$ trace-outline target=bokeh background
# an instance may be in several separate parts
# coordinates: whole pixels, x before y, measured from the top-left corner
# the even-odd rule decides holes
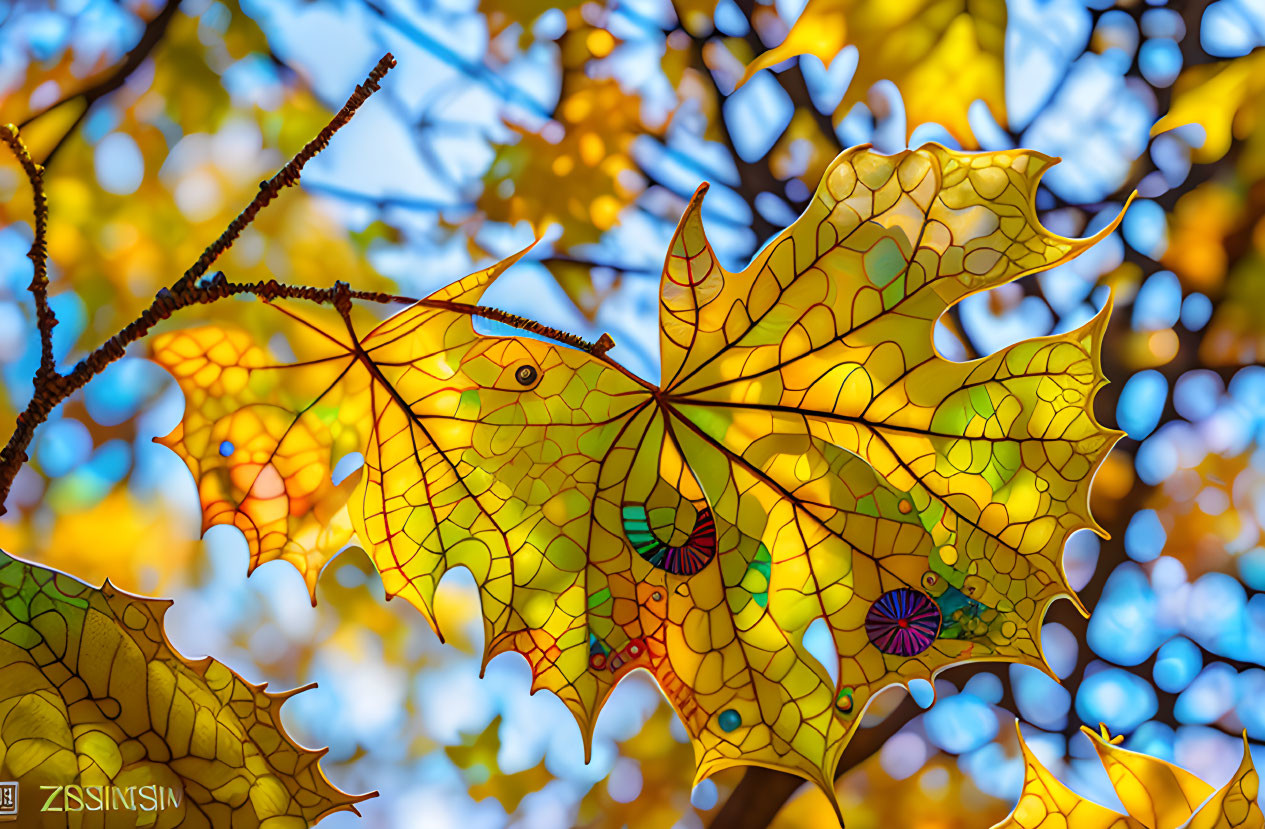
[[[1070,579],[1095,612],[1088,624],[1065,603],[1051,611],[1044,644],[1061,684],[1027,667],[952,669],[931,687],[891,690],[876,702],[839,782],[849,826],[985,827],[1007,814],[1022,785],[1014,719],[1042,761],[1080,794],[1119,807],[1079,725],[1105,723],[1132,748],[1173,760],[1219,786],[1238,764],[1237,734],[1265,740],[1265,284],[1265,8],[1258,0],[1177,3],[1025,0],[1005,3],[1004,104],[965,100],[959,124],[922,123],[908,76],[849,90],[864,42],[826,65],[814,55],[782,63],[735,90],[746,63],[784,38],[804,0],[597,0],[549,4],[535,0],[172,0],[0,2],[0,122],[20,122],[37,158],[47,158],[56,357],[66,366],[114,332],[187,267],[276,168],[319,128],[384,51],[400,60],[381,92],[218,265],[237,281],[266,278],[422,295],[546,233],[546,241],[491,290],[487,302],[590,338],[609,331],[617,360],[657,380],[657,272],[683,204],[701,180],[714,183],[703,212],[723,262],[735,269],[804,206],[824,167],[840,148],[869,141],[886,152],[931,141],[970,148],[1025,146],[1063,157],[1037,197],[1044,223],[1062,234],[1090,234],[1111,219],[1134,188],[1141,194],[1119,231],[1074,263],[964,301],[938,325],[936,345],[956,360],[988,353],[1018,339],[1076,327],[1114,296],[1098,417],[1128,432],[1096,479],[1094,511],[1113,539],[1074,535],[1065,554]],[[278,561],[246,577],[246,546],[235,530],[218,526],[201,539],[195,485],[176,455],[150,441],[178,423],[184,402],[171,380],[137,348],[55,412],[41,429],[0,525],[0,548],[97,582],[174,598],[168,633],[185,656],[212,654],[249,679],[282,688],[319,683],[286,706],[287,725],[303,744],[331,746],[323,765],[336,785],[383,795],[321,827],[699,827],[741,811],[749,825],[818,826],[831,814],[821,794],[736,770],[691,788],[693,758],[684,731],[648,679],[625,682],[599,720],[592,763],[584,764],[578,728],[556,698],[530,695],[528,668],[516,655],[498,657],[478,680],[481,631],[472,583],[455,574],[441,590],[440,616],[454,636],[442,647],[415,611],[384,596],[363,552],[349,548],[322,573],[313,608],[298,572]],[[7,424],[29,397],[39,347],[28,293],[29,197],[16,165],[0,163],[0,421]],[[263,330],[252,303],[193,310],[175,324],[213,315]],[[888,0],[884,6],[916,22],[945,3]],[[970,65],[938,66],[949,88]],[[824,627],[808,642],[830,665]]]

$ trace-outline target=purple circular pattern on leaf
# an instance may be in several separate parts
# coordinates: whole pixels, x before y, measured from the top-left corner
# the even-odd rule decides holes
[[[911,588],[903,587],[885,593],[870,607],[865,620],[865,627],[869,640],[883,652],[903,657],[912,657],[929,649],[939,633],[941,625],[941,613],[936,603],[926,594]]]

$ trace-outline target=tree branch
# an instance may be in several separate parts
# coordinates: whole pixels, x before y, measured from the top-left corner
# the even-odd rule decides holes
[[[13,433],[0,453],[0,516],[5,513],[4,505],[18,471],[28,459],[26,452],[37,426],[45,421],[53,408],[123,354],[127,346],[146,335],[153,326],[180,308],[216,300],[235,293],[271,291],[275,282],[234,287],[219,275],[208,283],[199,284],[199,280],[261,210],[269,204],[281,190],[298,182],[303,165],[327,146],[334,134],[349,122],[364,101],[379,88],[379,82],[396,63],[389,52],[379,62],[322,130],[272,178],[261,183],[259,192],[224,232],[171,287],[160,290],[148,309],[77,364],[69,374],[62,375],[54,370],[35,378],[35,393],[23,412],[18,415]],[[303,299],[320,292],[317,288],[293,288],[295,296]],[[37,239],[42,238],[37,227]]]
[[[52,344],[52,331],[58,322],[48,302],[47,241],[48,207],[43,178],[43,167],[35,163],[20,136],[18,128],[11,124],[0,127],[0,140],[10,148],[24,171],[33,191],[34,237],[27,255],[33,265],[33,276],[29,288],[34,298],[38,328],[41,342],[41,360],[33,381],[37,389],[55,372]]]
[[[180,4],[180,0],[169,0],[158,14],[147,23],[139,41],[126,55],[123,61],[109,74],[80,91],[67,95],[26,118],[18,127],[24,127],[44,115],[72,101],[81,100],[84,105],[72,123],[45,155],[42,164],[47,166],[59,150],[85,119],[90,110],[96,102],[120,88],[130,76],[154,50],[164,35]]]

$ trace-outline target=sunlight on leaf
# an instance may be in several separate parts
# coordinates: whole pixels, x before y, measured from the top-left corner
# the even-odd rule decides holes
[[[702,230],[700,189],[681,220],[663,271],[660,317],[663,387],[658,389],[604,356],[533,338],[478,335],[470,312],[488,286],[523,253],[448,287],[364,332],[329,311],[300,315],[284,302],[270,306],[310,327],[291,364],[273,362],[234,329],[201,329],[158,341],[154,356],[188,385],[183,456],[203,485],[208,523],[253,513],[255,500],[276,498],[278,516],[311,465],[324,473],[329,451],[320,434],[363,453],[364,471],[352,493],[321,489],[328,511],[346,502],[356,534],[381,572],[388,595],[403,595],[439,630],[433,604],[440,579],[454,567],[468,567],[481,591],[487,659],[502,652],[520,652],[532,667],[534,687],[554,691],[575,715],[588,746],[597,714],[616,683],[639,667],[653,674],[695,741],[698,781],[729,767],[758,764],[799,774],[830,792],[837,759],[877,691],[965,661],[993,660],[1045,667],[1039,646],[1042,617],[1052,600],[1072,595],[1060,567],[1063,542],[1074,530],[1095,527],[1086,501],[1093,473],[1118,435],[1094,421],[1091,400],[1104,381],[1097,364],[1106,311],[1071,332],[1024,341],[976,362],[950,363],[932,349],[932,327],[944,309],[966,296],[1072,259],[1115,228],[1080,241],[1051,234],[1036,221],[1032,196],[1050,158],[1027,150],[975,155],[931,145],[890,156],[854,148],[830,165],[807,212],[737,274],[721,270]],[[800,644],[804,631],[824,617],[839,653],[838,682]],[[240,451],[249,469],[236,481],[232,458]],[[270,463],[275,470],[262,497],[256,488]],[[208,499],[206,468],[221,476]]]
[[[238,527],[247,539],[252,569],[277,557],[292,562],[302,573],[313,601],[320,568],[351,540],[352,528],[345,502],[359,481],[359,469],[336,485],[331,478],[339,457],[360,448],[360,432],[339,427],[356,416],[349,402],[340,402],[338,394],[327,395],[309,406],[310,417],[296,423],[284,401],[306,389],[279,385],[277,372],[255,371],[271,361],[243,332],[201,327],[155,337],[153,348],[159,363],[172,372],[189,402],[188,416],[159,442],[175,451],[194,471],[204,515],[203,532],[218,523]],[[327,387],[336,377],[332,374],[321,378]]]

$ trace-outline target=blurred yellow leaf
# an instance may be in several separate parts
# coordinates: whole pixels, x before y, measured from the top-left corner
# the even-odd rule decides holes
[[[586,319],[594,321],[603,304],[621,287],[622,277],[618,272],[610,274],[609,278],[604,277],[600,279],[594,276],[594,270],[603,270],[587,263],[554,258],[543,261],[546,267]]]
[[[497,715],[481,733],[472,737],[467,736],[461,745],[445,747],[444,751],[452,762],[462,771],[468,787],[468,795],[476,802],[493,796],[509,814],[513,814],[526,796],[540,790],[555,778],[546,769],[543,761],[530,768],[511,773],[502,772],[499,762],[501,717]]]
[[[679,22],[685,30],[696,36],[703,36],[709,34],[714,27],[713,20],[718,0],[672,0],[672,5]]]
[[[999,123],[1006,124],[1003,63],[1006,20],[1005,0],[970,0],[965,5],[959,0],[810,0],[782,43],[749,63],[739,85],[758,72],[798,55],[815,54],[828,68],[845,46],[855,46],[859,53],[858,66],[836,115],[842,118],[856,103],[864,101],[872,84],[884,79],[893,81],[902,93],[909,130],[924,122],[937,122],[966,147],[977,146],[967,119],[969,104],[978,99],[986,103]]]
[[[796,111],[788,127],[773,148],[768,161],[770,169],[779,180],[785,181],[796,178],[804,185],[802,192],[809,195],[815,182],[819,181],[835,154],[835,145],[831,137],[824,136],[815,119],[810,112],[801,109]]]
[[[1230,271],[1223,299],[1218,305],[1200,344],[1200,358],[1208,365],[1250,365],[1265,361],[1265,279],[1260,278],[1265,265],[1265,254],[1252,250],[1238,261]]]
[[[1199,124],[1205,131],[1205,142],[1193,152],[1193,159],[1200,163],[1211,163],[1226,154],[1233,139],[1244,139],[1253,131],[1260,118],[1260,104],[1265,95],[1265,50],[1258,49],[1246,56],[1215,64],[1191,67],[1182,72],[1176,83],[1173,103],[1169,111],[1151,129],[1152,136],[1188,124]]]
[[[1228,262],[1225,244],[1226,236],[1234,230],[1243,218],[1243,201],[1233,189],[1218,181],[1209,181],[1182,195],[1169,215],[1169,242],[1160,260],[1181,278],[1185,287],[1208,294],[1217,292],[1225,279]]]
[[[615,799],[610,789],[611,777],[593,786],[580,802],[575,822],[577,829],[622,829],[633,826],[666,827],[679,825],[683,817],[694,812],[704,814],[708,812],[692,808],[689,781],[695,765],[691,743],[676,740],[671,733],[671,722],[677,716],[669,706],[660,705],[633,737],[619,744],[619,756],[636,764],[642,783],[634,798]]]
[[[163,631],[163,617],[171,602],[131,596],[107,582],[99,589],[0,552],[0,779],[19,781],[20,799],[33,826],[50,827],[131,826],[141,814],[153,818],[152,827],[234,827],[264,829],[306,826],[331,813],[351,809],[367,796],[346,795],[327,781],[317,762],[324,752],[302,748],[287,735],[279,715],[287,694],[273,694],[245,681],[214,659],[187,660],[171,649]],[[111,787],[121,787],[126,804],[102,820],[103,811],[36,812],[49,798],[48,787],[105,787],[104,797],[113,798]],[[148,795],[166,806],[146,813],[126,806]]]
[[[0,522],[0,549],[18,550],[37,558],[42,565],[75,574],[86,581],[104,581],[108,576],[115,585],[131,591],[144,593],[163,592],[179,581],[196,560],[197,544],[190,534],[179,529],[180,521],[174,520],[167,503],[147,503],[119,488],[85,509],[59,510],[50,530],[32,527],[29,522]]]

